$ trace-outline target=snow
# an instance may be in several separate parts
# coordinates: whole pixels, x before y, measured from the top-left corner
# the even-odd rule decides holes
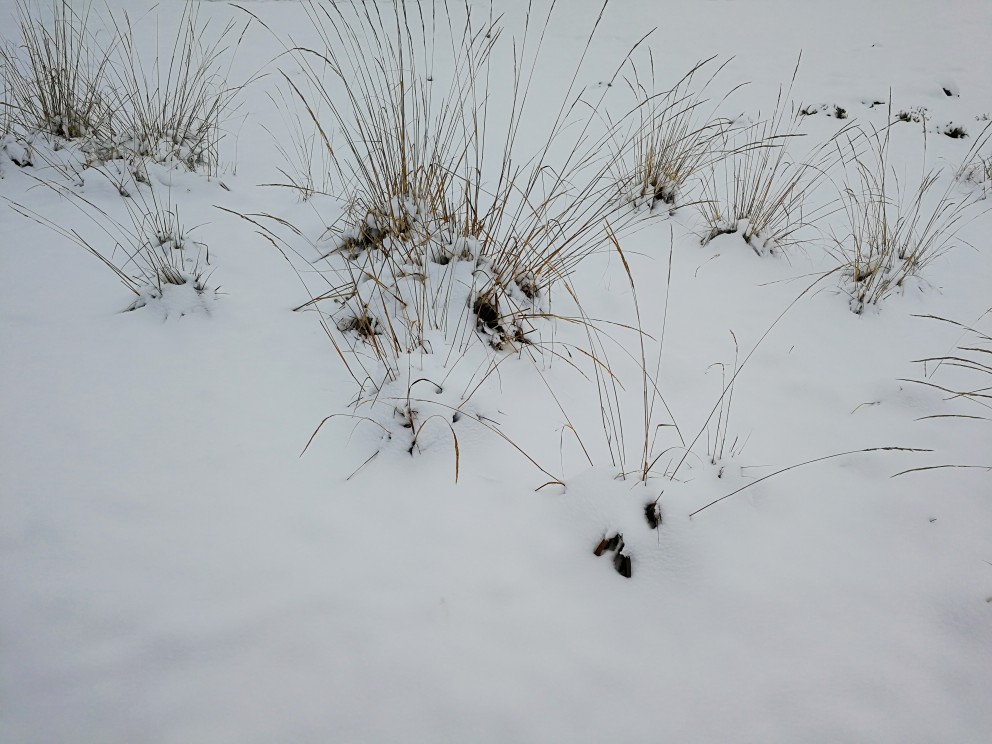
[[[989,409],[917,381],[960,390],[982,378],[960,369],[914,363],[981,340],[935,315],[992,335],[992,213],[978,200],[953,247],[876,307],[853,314],[830,237],[845,231],[841,210],[785,248],[760,256],[733,233],[700,245],[707,228],[692,206],[647,215],[620,242],[634,279],[650,370],[665,321],[659,387],[677,425],[658,429],[656,473],[645,484],[637,479],[643,438],[642,383],[634,297],[618,253],[607,247],[587,258],[570,279],[588,317],[600,320],[602,349],[590,349],[585,330],[560,318],[537,322],[538,348],[491,350],[471,326],[427,334],[431,345],[453,353],[400,355],[398,377],[375,395],[357,387],[314,312],[292,312],[324,284],[314,271],[343,202],[260,185],[279,181],[292,112],[275,107],[282,76],[269,73],[243,89],[216,177],[149,162],[146,184],[115,160],[125,190],[167,196],[197,244],[210,248],[206,291],[166,284],[161,298],[125,313],[136,297],[107,267],[72,241],[22,214],[26,208],[94,243],[117,261],[122,255],[72,194],[80,194],[124,226],[132,223],[116,183],[88,169],[75,177],[45,162],[72,163],[74,149],[51,151],[20,139],[4,138],[0,163],[0,579],[0,742],[590,742],[599,740],[733,742],[984,742],[992,727],[992,473],[982,468],[943,468],[892,476],[907,469],[954,464],[992,466]],[[826,110],[802,119],[802,148],[815,149],[847,122],[881,129],[891,112],[927,108],[926,150],[919,122],[894,125],[891,162],[909,188],[928,167],[942,167],[941,192],[992,112],[992,3],[959,1],[793,2],[771,0],[682,3],[610,2],[578,78],[581,85],[601,84],[650,27],[659,84],[673,85],[698,59],[735,57],[713,85],[720,92],[747,81],[719,110],[755,120],[770,112],[803,53],[791,99]],[[557,10],[545,41],[522,143],[533,153],[553,119],[601,2],[573,0]],[[280,43],[312,37],[299,1],[239,3],[270,26],[251,25],[233,63],[234,81],[292,66]],[[577,348],[608,355],[623,416],[623,446],[606,441],[593,365]],[[110,1],[110,13],[133,12],[152,49],[157,17],[165,39],[181,4]],[[431,267],[439,287],[455,275],[453,318],[462,317],[472,273],[457,261]],[[723,458],[711,464],[721,392],[734,371],[736,337],[738,363]],[[272,214],[300,229],[279,251],[242,215]],[[634,575],[622,578],[596,544],[619,531]],[[503,54],[520,29],[526,2],[505,0]],[[218,27],[246,13],[226,3],[203,3],[199,13]],[[561,288],[540,300],[564,319],[579,312]],[[414,443],[397,412],[406,404],[426,423]],[[1,0],[3,40],[16,42],[13,1]],[[837,168],[812,198],[825,205],[845,178]],[[818,458],[880,446],[925,449],[860,453],[773,473]],[[493,70],[494,101],[507,100],[508,65]],[[980,181],[950,184],[956,198],[982,198]],[[650,530],[643,509],[657,498],[663,524]],[[950,121],[966,126],[971,140],[940,135]],[[659,401],[652,425],[673,423]],[[844,123],[828,115],[836,105],[848,110]]]

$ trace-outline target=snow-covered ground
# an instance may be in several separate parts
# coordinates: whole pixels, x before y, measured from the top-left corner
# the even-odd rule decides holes
[[[29,211],[113,254],[101,225],[131,222],[108,163],[69,173],[77,154],[35,139],[33,165],[19,168],[25,138],[7,137],[0,172],[0,741],[14,743],[426,742],[838,742],[979,744],[992,738],[992,427],[987,397],[992,375],[916,360],[961,353],[988,365],[989,341],[934,316],[992,335],[992,214],[980,176],[953,178],[992,112],[992,3],[976,0],[737,0],[689,2],[610,1],[576,81],[595,91],[648,30],[659,90],[674,84],[700,58],[732,59],[707,91],[713,105],[740,82],[718,111],[759,121],[803,55],[790,98],[815,112],[802,118],[798,151],[826,142],[845,123],[882,129],[892,115],[926,109],[926,146],[919,121],[893,125],[890,166],[911,191],[926,168],[941,168],[939,191],[973,203],[949,249],[877,306],[855,315],[834,241],[849,229],[836,201],[846,173],[837,165],[808,197],[830,213],[789,246],[760,256],[734,233],[700,244],[707,228],[694,206],[646,215],[619,241],[635,282],[637,306],[619,253],[605,241],[569,278],[603,345],[591,349],[574,301],[561,287],[544,299],[534,345],[491,350],[471,327],[430,338],[455,352],[404,356],[399,381],[355,409],[356,384],[328,336],[361,342],[297,307],[311,298],[328,266],[312,246],[343,212],[343,200],[264,185],[283,180],[293,121],[306,121],[276,70],[301,80],[282,44],[313,39],[301,2],[202,3],[200,19],[248,26],[229,73],[232,84],[248,80],[228,121],[217,175],[149,163],[147,183],[128,186],[177,210],[196,244],[209,247],[208,292],[178,286],[130,313],[134,296],[106,266],[66,237],[22,214]],[[519,146],[537,152],[562,99],[602,3],[570,0],[555,10],[537,65]],[[644,435],[638,309],[650,374],[664,339],[657,384],[672,415],[655,405],[657,467],[645,483],[637,476]],[[183,4],[110,1],[94,25],[129,11],[149,51],[158,32],[167,51]],[[494,102],[506,104],[512,80],[512,41],[523,33],[525,0],[496,1],[503,18],[490,85]],[[593,363],[581,349],[608,357],[624,440],[609,442]],[[596,545],[621,532],[633,575],[625,579]],[[405,403],[429,416],[415,446],[393,412]],[[299,236],[270,219],[257,220],[285,239],[279,249],[240,215],[267,214],[298,227]],[[13,0],[1,0],[3,41],[19,44]],[[659,505],[662,524],[648,526],[644,505]],[[986,395],[956,399],[937,387]],[[736,361],[745,365],[721,400]],[[954,125],[969,137],[943,136]]]

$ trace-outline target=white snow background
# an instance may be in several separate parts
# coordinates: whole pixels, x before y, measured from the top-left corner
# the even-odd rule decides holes
[[[844,123],[882,128],[892,112],[926,107],[930,133],[913,121],[892,126],[892,167],[910,184],[927,167],[942,167],[940,188],[976,201],[950,250],[881,304],[855,315],[840,272],[814,282],[838,265],[829,234],[845,232],[844,213],[835,209],[795,245],[760,256],[733,233],[701,246],[706,227],[693,206],[653,213],[620,241],[634,277],[650,367],[666,327],[658,384],[686,441],[704,432],[674,479],[662,473],[685,453],[670,426],[660,431],[657,453],[671,446],[646,484],[610,458],[591,362],[576,351],[572,365],[527,347],[492,352],[476,337],[466,360],[449,368],[438,355],[414,355],[417,377],[445,378],[443,402],[453,405],[477,379],[477,354],[503,360],[472,400],[472,415],[449,427],[427,425],[416,449],[355,418],[333,417],[299,456],[325,416],[351,413],[356,387],[314,312],[293,312],[318,286],[319,255],[308,246],[341,216],[344,200],[275,188],[296,112],[275,104],[294,59],[280,55],[288,38],[311,39],[300,2],[202,3],[200,19],[249,26],[229,71],[232,85],[251,79],[228,117],[216,176],[150,163],[148,189],[177,208],[193,239],[209,247],[211,293],[178,292],[128,313],[133,296],[105,266],[78,246],[11,209],[11,201],[114,251],[74,202],[37,181],[57,182],[125,222],[124,196],[92,168],[77,185],[40,158],[24,169],[0,153],[0,565],[0,741],[5,743],[442,742],[982,743],[992,740],[992,472],[975,467],[896,472],[936,465],[992,465],[989,407],[907,379],[958,389],[981,384],[963,371],[914,363],[978,341],[940,317],[992,333],[992,215],[981,197],[989,185],[952,178],[992,111],[992,4],[983,0],[707,0],[611,0],[578,73],[578,87],[601,86],[647,30],[660,90],[704,58],[732,59],[711,87],[713,104],[738,83],[748,83],[719,106],[725,116],[768,114],[803,53],[790,100],[827,109],[800,121],[804,147],[823,143]],[[617,252],[606,243],[570,279],[589,316],[604,321],[624,415],[626,469],[637,470],[643,438],[637,321],[631,289]],[[601,6],[600,0],[568,0],[555,9],[536,69],[521,146],[534,153],[556,113]],[[173,38],[182,3],[109,0],[92,24],[130,12],[150,54]],[[521,35],[525,2],[496,1],[503,28],[490,83],[495,102],[509,100],[513,38]],[[742,360],[771,328],[735,382],[724,457],[713,465],[707,451],[723,386],[720,363],[733,370],[736,336]],[[233,212],[278,215],[302,232],[292,263]],[[633,564],[630,579],[592,550],[620,531]],[[544,321],[541,337],[586,348],[586,333],[572,323]],[[898,446],[930,452],[873,452],[829,459],[754,482],[783,468],[848,450]],[[2,0],[0,23],[4,43],[19,44],[13,0]],[[819,206],[837,200],[838,169],[809,198]],[[550,299],[552,313],[575,315],[572,299],[559,290]],[[651,530],[643,508],[660,495],[663,524]],[[499,430],[564,485],[540,486],[551,479],[495,431]],[[755,485],[692,517],[691,512],[750,483]],[[964,125],[970,138],[944,137],[940,126]],[[837,105],[848,111],[845,123],[827,115]]]

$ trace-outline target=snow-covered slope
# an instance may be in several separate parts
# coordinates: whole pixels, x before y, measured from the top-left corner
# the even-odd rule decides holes
[[[974,202],[949,249],[881,303],[855,315],[835,241],[849,230],[837,195],[848,177],[837,164],[809,197],[829,214],[792,245],[760,255],[734,233],[700,244],[708,228],[693,205],[646,215],[619,241],[636,287],[636,303],[620,254],[606,241],[569,279],[600,334],[593,349],[573,298],[561,286],[544,299],[534,344],[492,350],[471,326],[430,340],[452,353],[403,355],[400,381],[354,408],[358,388],[315,311],[292,312],[321,287],[318,241],[345,209],[344,200],[262,185],[283,181],[293,121],[308,121],[276,70],[301,80],[282,44],[313,39],[301,2],[203,3],[200,19],[248,26],[230,72],[232,84],[251,78],[228,121],[217,175],[149,163],[147,184],[128,183],[174,208],[209,255],[207,293],[180,286],[130,313],[134,295],[92,254],[22,213],[34,213],[114,254],[101,225],[131,222],[108,165],[68,173],[74,154],[36,138],[32,167],[15,165],[29,139],[10,137],[0,171],[0,742],[593,742],[985,742],[992,725],[992,443],[987,374],[918,360],[961,353],[988,365],[988,341],[935,315],[992,336],[992,218],[980,178],[952,178],[992,113],[992,4],[983,2],[738,0],[681,2],[610,1],[576,80],[591,90],[609,80],[627,51],[654,26],[635,59],[644,73],[650,45],[659,90],[674,84],[700,58],[731,59],[707,93],[721,113],[757,121],[770,113],[802,54],[790,100],[808,107],[795,157],[850,123],[881,130],[892,116],[926,109],[926,121],[893,125],[890,165],[910,191],[926,168],[941,168],[939,191]],[[554,10],[532,86],[520,147],[535,153],[560,104],[602,3],[571,0]],[[173,33],[182,5],[111,1],[94,25],[130,11],[148,48]],[[490,84],[495,102],[510,100],[513,37],[521,38],[526,2],[495,2],[503,28]],[[651,377],[664,338],[656,382],[671,415],[656,402],[652,477],[638,479],[645,429],[639,322]],[[629,580],[594,548],[619,532],[632,565]],[[623,423],[613,429],[594,381],[597,367],[605,379]],[[401,419],[404,402],[429,419],[413,446]],[[288,242],[275,245],[241,214],[274,216],[300,233],[254,217]],[[1,1],[3,41],[19,44],[12,0]],[[661,508],[657,529],[644,518],[649,502]],[[946,390],[981,389],[979,396],[952,398]],[[608,358],[609,375],[582,350]],[[954,125],[970,136],[943,136]]]

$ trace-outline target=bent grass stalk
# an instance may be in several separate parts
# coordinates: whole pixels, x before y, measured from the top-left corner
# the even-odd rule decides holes
[[[705,510],[735,495],[764,481],[794,469],[829,460],[863,453],[886,452],[902,452],[919,453],[932,452],[930,449],[889,446],[884,447],[874,447],[837,453],[813,459],[783,468],[743,486],[721,497],[710,502],[689,514],[690,519]]]

